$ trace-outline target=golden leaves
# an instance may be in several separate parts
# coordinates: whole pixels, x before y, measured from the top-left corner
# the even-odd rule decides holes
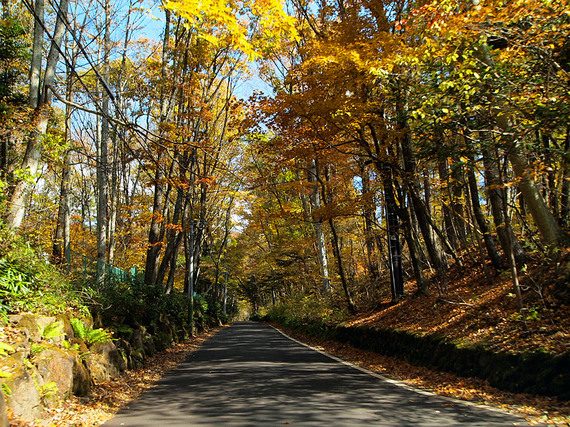
[[[232,2],[225,0],[169,0],[164,7],[173,11],[187,20],[189,25],[199,31],[199,37],[216,46],[221,44],[230,46],[234,49],[241,51],[248,56],[250,60],[260,57],[262,50],[266,50],[273,42],[279,41],[280,37],[292,39],[298,38],[293,18],[287,15],[281,0],[242,0],[238,2]],[[246,10],[249,14],[243,15]]]

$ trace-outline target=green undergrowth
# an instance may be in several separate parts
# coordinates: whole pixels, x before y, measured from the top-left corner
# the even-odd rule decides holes
[[[7,314],[22,312],[30,312],[48,315],[53,315],[67,313],[88,314],[88,306],[80,288],[46,259],[38,254],[34,249],[20,238],[4,228],[0,228],[0,316],[5,322]]]
[[[96,319],[99,326],[116,328],[123,324],[134,327],[143,326],[148,329],[168,318],[174,328],[188,328],[188,295],[176,291],[165,295],[163,287],[145,284],[141,275],[133,279],[120,280],[110,279],[100,283],[86,282],[63,273],[56,265],[51,264],[49,255],[40,253],[22,238],[0,224],[0,321],[7,323],[7,315],[25,312],[43,315],[68,314],[72,317],[92,317]],[[198,330],[210,327],[219,321],[228,321],[221,314],[221,305],[212,303],[200,296],[195,296],[194,313],[194,322]]]

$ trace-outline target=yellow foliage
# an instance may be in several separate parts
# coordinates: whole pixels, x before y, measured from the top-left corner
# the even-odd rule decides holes
[[[283,38],[295,39],[298,37],[294,24],[294,19],[286,14],[281,0],[243,0],[239,2],[232,2],[225,0],[171,0],[164,5],[187,20],[189,25],[200,31],[199,37],[214,45],[226,44],[246,54],[250,60],[260,57],[262,52],[275,42],[279,42]],[[249,14],[244,16],[244,11],[249,11]]]

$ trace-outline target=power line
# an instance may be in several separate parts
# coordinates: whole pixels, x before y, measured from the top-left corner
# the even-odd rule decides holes
[[[104,114],[98,99],[98,95],[93,94],[71,61],[66,55],[61,46],[55,45],[61,57],[82,87],[96,110],[90,110],[85,107],[74,104],[73,107],[81,109],[89,113],[98,115],[107,118],[117,134],[118,125],[131,131],[135,138],[139,140],[139,146],[147,155],[149,160],[155,164],[157,168],[163,167],[153,156],[147,144],[149,142],[159,146],[167,151],[173,161],[177,161],[160,141],[177,144],[176,142],[155,133],[135,122],[130,121],[117,103],[116,98],[105,80],[98,71],[96,66],[69,22],[66,15],[60,17],[72,39],[98,80],[102,85],[104,91],[112,103],[116,115],[119,115],[120,121],[108,114]],[[40,24],[48,38],[53,43],[53,36],[42,21],[36,14],[29,0],[22,0],[36,22]],[[144,166],[130,145],[123,139],[125,146],[136,161],[142,166],[146,175],[152,180],[153,178]],[[206,155],[217,161],[204,147],[184,141],[183,145],[201,151]],[[50,91],[64,104],[69,103],[55,93],[54,89],[50,87],[43,90]],[[241,178],[228,169],[217,167],[237,179],[242,182]],[[51,5],[54,9],[60,11],[52,1]],[[227,100],[225,108],[229,108],[229,100]]]

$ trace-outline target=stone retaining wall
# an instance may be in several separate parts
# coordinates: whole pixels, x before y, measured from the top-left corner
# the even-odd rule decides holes
[[[153,336],[142,326],[134,327],[124,326],[116,328],[113,341],[91,343],[76,336],[71,326],[70,319],[65,316],[54,317],[26,314],[10,316],[8,325],[0,328],[0,427],[8,426],[7,408],[10,408],[14,415],[30,420],[42,420],[45,408],[56,407],[71,395],[83,396],[88,394],[94,383],[103,382],[117,377],[122,371],[140,366],[144,363],[145,358],[168,347],[174,342],[184,339],[187,334],[184,330],[177,330],[167,318],[155,328]],[[87,328],[91,328],[93,324],[92,319],[81,319]]]

